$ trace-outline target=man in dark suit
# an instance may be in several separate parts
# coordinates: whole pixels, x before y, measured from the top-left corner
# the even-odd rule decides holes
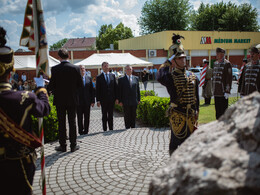
[[[118,82],[119,88],[119,101],[121,106],[123,106],[124,112],[124,117],[125,125],[126,129],[133,128],[135,128],[136,112],[137,106],[140,102],[140,94],[139,81],[138,77],[132,75],[132,67],[128,65],[127,65],[125,71],[126,69],[126,75],[123,77],[119,79],[119,84]]]
[[[118,104],[117,95],[117,84],[116,80],[115,75],[109,72],[109,65],[107,62],[103,62],[102,65],[103,73],[97,76],[96,83],[96,95],[97,105],[99,108],[101,104],[102,116],[103,130],[106,131],[107,129],[107,123],[108,121],[109,130],[113,130],[113,110],[115,102]]]
[[[51,68],[51,73],[52,73],[50,82],[48,86],[49,91],[51,91],[54,95],[54,105],[56,105],[58,121],[59,136],[59,140],[60,146],[55,148],[58,152],[59,151],[65,152],[67,144],[66,143],[66,113],[68,114],[69,128],[69,137],[70,141],[71,153],[80,148],[78,147],[76,140],[77,135],[76,132],[76,107],[78,103],[78,99],[77,90],[81,87],[83,87],[83,83],[79,67],[71,64],[68,60],[70,55],[66,49],[63,48],[58,51],[61,63]]]
[[[93,108],[95,101],[95,90],[93,86],[92,78],[86,74],[86,70],[85,70],[84,66],[80,66],[81,75],[83,80],[83,87],[78,90],[79,101],[79,105],[77,107],[77,112],[78,126],[78,130],[80,135],[84,134],[88,134],[89,127],[90,111],[90,106],[92,106]],[[84,126],[83,123],[83,116],[84,118]]]

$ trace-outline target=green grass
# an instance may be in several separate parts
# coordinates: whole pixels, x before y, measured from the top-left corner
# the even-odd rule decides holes
[[[200,107],[199,120],[199,124],[203,124],[208,123],[212,121],[215,121],[216,119],[215,115],[215,111],[214,98],[211,99],[211,104],[209,105],[204,105],[204,100],[203,98],[200,102]],[[238,99],[237,97],[230,97],[229,100],[229,106],[235,103]]]

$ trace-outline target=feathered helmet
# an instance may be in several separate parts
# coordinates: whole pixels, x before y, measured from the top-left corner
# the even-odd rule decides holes
[[[173,33],[172,40],[172,44],[169,48],[169,55],[170,57],[174,55],[174,58],[182,57],[186,57],[183,46],[181,42],[182,37],[184,40],[185,38],[183,36]]]
[[[7,70],[13,70],[14,60],[13,56],[14,54],[13,50],[9,47],[5,46],[6,42],[5,35],[6,37],[6,32],[4,28],[0,27],[0,76],[1,76],[5,74]]]

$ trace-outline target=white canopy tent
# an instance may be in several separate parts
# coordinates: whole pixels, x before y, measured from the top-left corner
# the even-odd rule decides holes
[[[35,55],[15,55],[14,58],[14,68],[17,70],[35,70],[36,68],[36,60]],[[51,67],[56,65],[60,63],[60,61],[56,59],[51,56],[49,56],[49,67]]]
[[[153,66],[153,63],[140,59],[134,56],[129,53],[108,53],[96,54],[97,53],[93,54],[89,57],[75,64],[76,65],[81,65],[85,66],[85,68],[93,69],[94,68],[101,68],[102,63],[104,62],[108,62],[110,68],[118,67],[122,67],[123,69],[126,65],[130,65],[134,67]]]

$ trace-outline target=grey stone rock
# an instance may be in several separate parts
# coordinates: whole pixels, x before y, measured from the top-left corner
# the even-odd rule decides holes
[[[197,194],[218,195],[260,194],[260,94],[256,92],[239,100],[235,105],[231,106],[219,120],[201,126],[173,153],[170,161],[167,166],[157,171],[151,181],[149,190],[149,194],[154,195],[174,194],[189,195]]]

